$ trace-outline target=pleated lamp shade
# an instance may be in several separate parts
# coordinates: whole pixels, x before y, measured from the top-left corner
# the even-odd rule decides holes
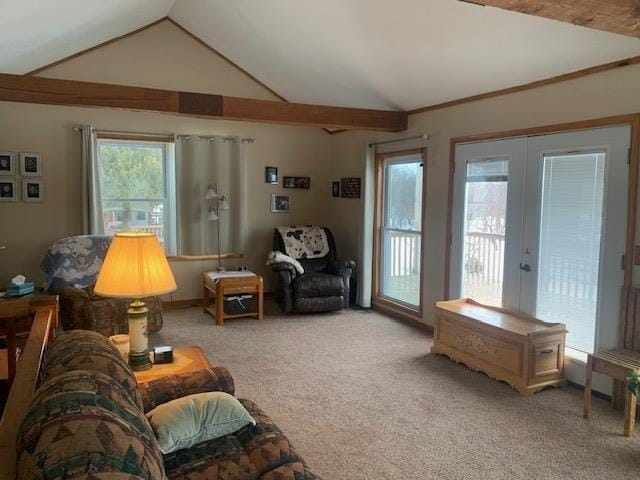
[[[127,298],[138,299],[144,297],[164,294],[176,290],[176,283],[163,250],[155,235],[151,233],[120,233],[115,235],[108,250],[97,280],[94,291],[97,295],[108,297]]]

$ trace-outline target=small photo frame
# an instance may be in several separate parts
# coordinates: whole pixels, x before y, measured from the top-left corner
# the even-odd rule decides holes
[[[23,202],[44,202],[44,188],[43,181],[39,180],[23,179],[22,190]]]
[[[16,180],[12,179],[0,179],[0,202],[17,202],[17,184]]]
[[[283,187],[285,188],[310,189],[310,177],[301,177],[285,176],[283,182]]]
[[[332,183],[332,196],[335,197],[340,197],[340,183],[339,181],[335,181],[333,182]]]
[[[271,194],[271,212],[276,213],[282,213],[289,212],[291,208],[291,195],[275,194]]]
[[[265,166],[265,183],[272,184],[278,184],[278,168],[276,167],[271,167],[267,166],[266,168]]]
[[[41,154],[37,153],[25,152],[20,152],[20,165],[21,169],[20,174],[23,176],[42,176]]]
[[[361,195],[361,179],[358,177],[341,178],[340,194],[342,198],[355,198],[359,199]]]
[[[0,152],[0,175],[7,176],[11,176],[15,175],[15,154],[12,152]]]

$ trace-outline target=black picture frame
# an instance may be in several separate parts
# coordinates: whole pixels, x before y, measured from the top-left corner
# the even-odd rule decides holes
[[[276,167],[266,166],[265,169],[265,183],[272,184],[278,184],[278,168]]]
[[[335,197],[340,197],[340,183],[339,181],[335,181],[333,182],[332,183],[332,196]]]
[[[352,198],[359,199],[361,195],[361,178],[357,177],[346,177],[341,179],[341,190],[340,194],[342,198]]]
[[[305,177],[283,176],[283,187],[285,188],[306,189],[310,189],[310,177]]]

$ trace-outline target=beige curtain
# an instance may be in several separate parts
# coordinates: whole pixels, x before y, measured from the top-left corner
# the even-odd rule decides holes
[[[98,235],[104,234],[104,225],[102,215],[102,207],[100,191],[99,174],[99,170],[97,160],[97,136],[94,127],[87,125],[81,126],[81,164],[82,186],[82,233]]]
[[[242,219],[245,202],[243,196],[244,160],[241,156],[241,144],[237,137],[202,136],[196,135],[179,135],[176,140],[177,243],[179,255],[209,255],[217,253],[217,229],[220,228],[220,252],[241,252],[244,245]],[[218,194],[227,196],[230,206],[230,210],[220,212],[220,218],[216,221],[207,220],[209,208],[214,206],[215,200],[206,200],[205,195],[210,184],[218,184]]]

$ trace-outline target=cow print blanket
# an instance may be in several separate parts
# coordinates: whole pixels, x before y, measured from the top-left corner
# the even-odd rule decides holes
[[[325,232],[321,227],[313,226],[292,226],[288,227],[279,227],[277,228],[283,240],[285,247],[285,253],[294,259],[307,258],[320,258],[326,256],[329,252],[329,247],[327,238]]]

